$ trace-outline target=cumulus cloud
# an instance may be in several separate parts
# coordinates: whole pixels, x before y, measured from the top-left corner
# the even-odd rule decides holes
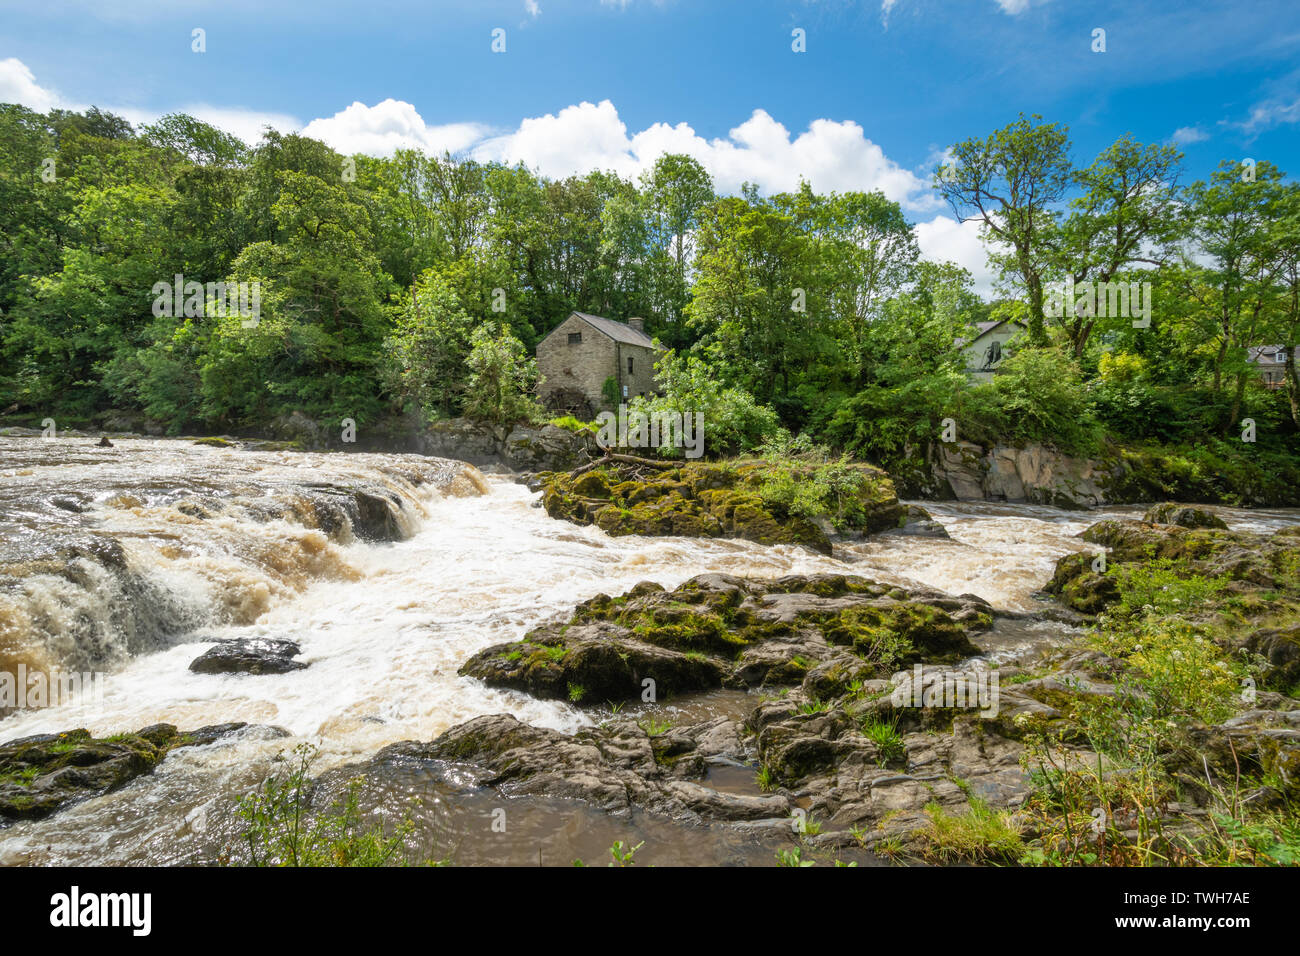
[[[301,125],[300,121],[286,114],[196,103],[165,111],[185,113],[239,137],[251,145],[260,140],[263,128],[268,125],[282,131],[297,130]],[[69,100],[51,89],[38,85],[31,70],[21,61],[14,57],[0,61],[0,102],[17,103],[39,112],[46,112],[54,108],[84,111],[92,105]],[[118,107],[107,104],[94,104],[137,125],[155,122],[163,113],[126,106]]]
[[[444,152],[460,153],[481,140],[487,132],[486,127],[471,122],[428,126],[412,104],[388,98],[372,107],[356,102],[331,117],[312,120],[303,130],[304,135],[320,139],[344,154],[361,153],[378,156],[389,156],[398,148],[420,149],[437,154]]]
[[[969,270],[974,278],[974,289],[982,297],[989,300],[993,295],[994,274],[988,269],[986,249],[981,239],[981,224],[973,221],[959,221],[947,216],[938,216],[927,222],[918,222],[913,228],[923,259],[936,262],[952,262]]]
[[[538,0],[524,0],[525,11],[533,18],[538,17],[541,13],[541,9]]]
[[[476,158],[510,163],[523,162],[547,176],[560,177],[602,168],[630,177],[646,169],[664,152],[683,153],[696,158],[711,174],[719,191],[734,192],[750,181],[766,192],[796,189],[802,178],[818,191],[877,190],[911,208],[933,208],[924,180],[889,159],[856,122],[818,119],[796,136],[761,108],[722,138],[705,139],[687,123],[657,123],[631,134],[610,100],[595,104],[584,102],[541,117],[525,119],[514,132],[489,138],[474,148]]]
[[[12,57],[0,61],[0,102],[20,104],[38,112],[46,112],[51,109],[62,105],[62,98],[55,92],[36,83],[33,73],[21,60]]]

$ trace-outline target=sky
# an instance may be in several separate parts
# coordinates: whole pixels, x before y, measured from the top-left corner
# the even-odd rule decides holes
[[[383,155],[407,146],[529,165],[548,177],[608,168],[633,177],[664,152],[688,152],[706,165],[722,193],[751,181],[768,193],[794,188],[802,178],[819,191],[878,190],[904,207],[926,258],[954,260],[972,270],[983,293],[990,283],[975,223],[960,223],[931,190],[933,167],[950,145],[1034,113],[1069,127],[1075,161],[1084,164],[1125,132],[1146,143],[1173,143],[1185,152],[1183,182],[1207,177],[1221,160],[1268,159],[1293,176],[1300,175],[1300,0],[1122,0],[462,0],[337,2],[328,0],[0,0],[0,100],[40,109],[98,106],[142,123],[169,112],[186,111],[255,143],[264,125],[319,137],[341,152]]]

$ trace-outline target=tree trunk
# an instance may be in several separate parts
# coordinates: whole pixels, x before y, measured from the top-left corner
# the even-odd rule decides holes
[[[1225,430],[1225,435],[1230,434],[1239,423],[1238,418],[1243,403],[1247,380],[1247,373],[1238,373],[1236,377],[1236,387],[1232,407]]]
[[[1291,415],[1294,424],[1300,428],[1300,377],[1297,372],[1296,357],[1296,350],[1297,346],[1293,341],[1283,346],[1286,350],[1285,357],[1285,375]]]

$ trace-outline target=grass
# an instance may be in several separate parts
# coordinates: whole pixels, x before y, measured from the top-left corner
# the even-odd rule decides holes
[[[867,718],[862,725],[862,734],[875,744],[879,753],[881,767],[893,761],[902,759],[907,755],[903,738],[897,729],[897,717],[888,722],[873,718]]]
[[[657,720],[654,718],[648,718],[638,722],[638,725],[648,736],[653,737],[661,736],[670,729],[672,725],[671,721],[663,720]]]
[[[946,864],[961,862],[980,863],[1013,863],[1020,859],[1024,847],[1019,827],[1014,824],[1009,813],[990,809],[982,800],[971,798],[967,814],[951,814],[936,803],[929,803],[925,809],[930,824],[912,835],[919,838],[922,858],[930,862]]]
[[[317,748],[302,743],[294,749],[291,763],[282,753],[276,759],[287,763],[287,768],[270,776],[260,788],[240,801],[235,814],[244,822],[242,839],[247,852],[247,865],[258,866],[328,867],[332,866],[365,867],[407,865],[410,861],[406,843],[415,828],[409,812],[388,835],[379,824],[364,824],[359,808],[361,779],[351,781],[343,802],[334,804],[328,812],[312,814],[308,770],[318,754]],[[429,861],[438,866],[448,861]]]

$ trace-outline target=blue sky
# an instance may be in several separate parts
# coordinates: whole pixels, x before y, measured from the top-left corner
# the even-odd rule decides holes
[[[36,107],[100,105],[139,121],[183,109],[252,138],[263,123],[306,130],[342,150],[382,153],[405,144],[527,163],[552,176],[600,166],[633,175],[666,149],[690,152],[705,162],[724,191],[750,179],[766,190],[789,188],[802,176],[821,189],[880,189],[904,205],[928,251],[974,266],[970,231],[947,219],[927,188],[932,164],[945,146],[1034,112],[1069,126],[1078,160],[1086,161],[1125,131],[1145,142],[1177,142],[1186,152],[1184,179],[1202,178],[1223,158],[1267,159],[1300,176],[1300,4],[1293,0],[1086,3],[1056,0],[484,0],[473,2],[180,0],[25,0],[0,7],[0,99]],[[191,52],[191,30],[205,30],[206,53]],[[505,29],[506,53],[491,52],[494,28]],[[791,50],[794,29],[806,31],[806,53]],[[1094,29],[1105,29],[1105,52],[1092,52]]]

